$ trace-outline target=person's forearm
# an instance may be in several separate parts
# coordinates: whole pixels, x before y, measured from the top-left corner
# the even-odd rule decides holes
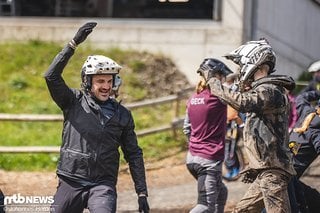
[[[135,185],[135,189],[137,194],[144,194],[147,196],[148,194],[146,180],[144,162],[142,157],[140,158],[138,158],[131,162],[129,162],[129,166],[131,175]]]
[[[68,45],[66,45],[55,57],[45,74],[44,77],[45,77],[47,81],[54,81],[58,79],[56,78],[60,78],[63,71],[69,60],[73,55],[75,50]]]
[[[61,73],[62,75],[63,70],[71,57],[74,53],[74,51],[71,47],[67,46],[58,54],[57,54],[50,66],[45,74],[45,80],[51,96],[60,108],[63,108],[70,103],[71,99],[73,95],[71,90],[65,83],[63,79]]]

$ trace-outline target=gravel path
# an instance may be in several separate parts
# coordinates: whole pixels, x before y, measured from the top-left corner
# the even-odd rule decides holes
[[[183,156],[177,159],[170,158],[153,164],[146,164],[147,172],[147,177],[149,192],[149,202],[152,212],[167,212],[176,213],[187,212],[195,204],[197,194],[195,181],[188,172],[184,164]],[[46,196],[54,194],[57,186],[57,179],[54,172],[10,172],[0,170],[0,187],[6,195],[11,195],[20,193],[22,195],[35,195],[39,196],[44,195]],[[122,213],[131,212],[137,212],[137,197],[134,191],[131,178],[126,167],[121,169],[118,184],[118,212]],[[238,180],[234,182],[225,182],[229,192],[227,204],[226,208],[226,212],[230,212],[233,207],[241,198],[246,191],[249,185],[243,183]],[[320,191],[320,157],[311,166],[307,176],[302,177],[302,181]]]

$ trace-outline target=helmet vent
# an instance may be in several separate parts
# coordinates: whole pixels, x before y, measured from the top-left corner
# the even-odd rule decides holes
[[[83,66],[82,73],[83,76],[87,75],[104,74],[112,74],[110,75],[118,74],[120,70],[122,67],[117,64],[116,62],[109,58],[102,55],[92,55],[94,56],[89,56]]]

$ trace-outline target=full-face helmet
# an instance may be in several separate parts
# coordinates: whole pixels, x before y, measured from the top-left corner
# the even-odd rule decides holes
[[[225,56],[226,58],[231,60],[240,66],[240,72],[239,81],[244,83],[250,80],[253,76],[253,75],[261,65],[266,64],[270,67],[269,74],[274,72],[274,69],[276,61],[276,57],[274,52],[272,48],[269,44],[265,39],[262,39],[257,41],[250,41],[234,50]]]
[[[224,76],[226,76],[232,72],[224,63],[217,59],[213,58],[206,58],[201,64],[197,72],[198,73],[206,79],[208,79],[216,74],[220,74]]]
[[[116,62],[109,58],[101,55],[91,55],[93,56],[89,56],[83,65],[81,72],[82,86],[85,91],[89,91],[91,88],[92,79],[92,75],[107,74],[113,75],[113,80],[114,82],[115,81],[115,76],[118,74],[122,67],[116,63]],[[112,84],[115,85],[114,83]]]

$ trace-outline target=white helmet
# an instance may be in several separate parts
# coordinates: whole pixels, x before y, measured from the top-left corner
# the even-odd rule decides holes
[[[240,82],[245,82],[249,80],[253,75],[259,66],[263,64],[267,64],[270,68],[269,74],[275,71],[274,69],[276,60],[275,54],[268,42],[264,39],[256,41],[250,41],[234,50],[230,53],[224,57],[231,60],[240,66],[240,74],[239,78]]]
[[[122,67],[117,64],[116,62],[109,58],[101,55],[91,55],[93,56],[88,56],[88,57],[83,66],[82,69],[85,75],[104,74],[118,74],[120,70]]]
[[[320,60],[318,61],[317,61],[311,64],[308,69],[308,72],[315,72],[320,71]]]
[[[89,56],[83,65],[81,72],[82,83],[82,87],[86,90],[90,90],[91,88],[91,76],[93,75],[106,74],[114,75],[114,76],[118,74],[122,67],[116,63],[116,62],[109,58],[101,55],[91,55],[93,56]],[[113,79],[115,80],[115,76]]]

